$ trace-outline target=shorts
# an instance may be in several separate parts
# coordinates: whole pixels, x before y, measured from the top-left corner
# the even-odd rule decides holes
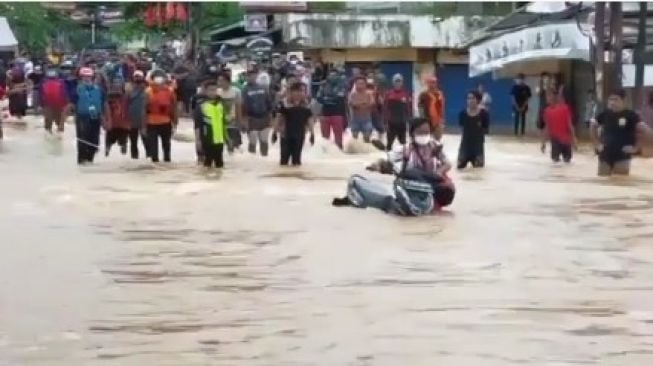
[[[353,116],[349,124],[350,129],[352,133],[356,133],[371,134],[374,129],[373,123],[372,123],[371,119],[360,119]]]
[[[551,141],[551,159],[555,162],[559,162],[561,155],[564,163],[570,163],[572,156],[572,144],[565,144],[553,139]]]

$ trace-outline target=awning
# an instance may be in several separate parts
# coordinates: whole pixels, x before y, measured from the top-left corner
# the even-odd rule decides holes
[[[583,34],[578,27],[576,21],[568,21],[563,23],[547,24],[534,27],[526,28],[490,39],[470,47],[469,52],[470,63],[469,68],[469,76],[473,77],[499,69],[505,65],[518,62],[525,62],[546,59],[590,60],[590,40],[588,36]]]
[[[0,17],[0,51],[13,51],[18,44],[17,40],[14,35],[5,17]]]

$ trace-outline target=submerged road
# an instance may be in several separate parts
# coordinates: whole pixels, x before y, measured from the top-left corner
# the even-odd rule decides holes
[[[379,154],[345,155],[321,143],[308,149],[302,169],[278,168],[276,148],[268,159],[241,154],[230,157],[222,177],[207,177],[195,166],[193,143],[175,143],[172,165],[156,167],[120,156],[116,147],[111,158],[97,157],[95,167],[76,166],[72,127],[61,144],[45,141],[42,131],[31,125],[27,130],[6,129],[6,140],[0,143],[0,365],[58,366],[83,365],[230,365],[419,366],[590,365],[639,366],[653,364],[653,160],[636,160],[629,179],[595,178],[595,158],[587,151],[581,152],[570,166],[554,166],[535,143],[490,136],[486,146],[487,168],[452,173],[458,189],[454,206],[438,216],[413,219],[393,217],[378,211],[330,207],[332,197],[344,194],[347,176],[360,172]],[[446,136],[446,151],[455,160],[458,137]]]

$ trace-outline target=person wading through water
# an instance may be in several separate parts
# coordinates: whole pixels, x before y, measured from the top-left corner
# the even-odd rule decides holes
[[[393,87],[387,91],[383,99],[384,103],[383,110],[384,119],[387,125],[387,144],[386,149],[391,152],[393,144],[396,138],[402,146],[406,144],[407,127],[409,120],[412,118],[413,110],[412,98],[409,92],[404,88],[403,77],[399,74],[395,74],[392,79]]]
[[[569,163],[572,158],[572,149],[576,147],[576,139],[571,111],[569,107],[554,89],[550,89],[546,95],[546,107],[543,112],[542,116],[544,124],[542,131],[541,151],[544,153],[546,149],[546,141],[551,141],[551,160],[556,163],[559,162],[561,157],[565,163]]]
[[[239,90],[232,86],[231,77],[227,72],[222,72],[218,78],[218,94],[222,101],[225,111],[225,115],[227,119],[227,148],[229,153],[233,153],[237,149],[241,147],[242,143],[240,109],[241,111],[241,94]]]
[[[329,140],[332,130],[333,132],[336,145],[342,150],[343,148],[343,138],[345,115],[345,104],[346,86],[343,80],[339,76],[337,70],[330,70],[326,80],[317,93],[317,100],[322,106],[322,115],[320,123],[322,138]]]
[[[7,88],[7,93],[9,101],[9,114],[16,117],[20,120],[26,115],[27,107],[27,84],[24,72],[20,67],[13,67],[9,73]]]
[[[306,87],[300,81],[288,86],[289,90],[287,98],[280,103],[282,103],[278,111],[275,126],[275,131],[273,135],[273,143],[277,138],[277,133],[281,135],[280,142],[280,165],[287,165],[291,160],[293,166],[297,166],[301,165],[301,155],[307,130],[310,134],[309,140],[312,146],[314,141],[312,114],[311,110],[306,102]]]
[[[489,115],[487,111],[481,107],[482,95],[477,91],[470,91],[467,95],[467,107],[459,113],[459,124],[462,130],[462,134],[459,148],[457,169],[465,169],[470,162],[474,168],[481,168],[485,165],[484,148],[485,136],[489,129]]]
[[[127,152],[127,145],[130,129],[130,124],[127,115],[127,99],[125,93],[125,79],[123,76],[122,65],[115,63],[106,66],[105,77],[107,88],[109,111],[110,117],[105,122],[105,155],[109,156],[112,145],[116,143],[120,146],[120,151],[124,156]]]
[[[165,84],[167,81],[165,73],[160,72],[153,76],[152,84],[146,91],[147,99],[146,103],[147,117],[147,138],[149,146],[147,150],[153,162],[159,162],[159,138],[161,141],[164,162],[171,162],[171,141],[174,129],[178,122],[175,93],[171,87]]]
[[[354,81],[354,89],[349,96],[349,105],[351,112],[351,119],[349,125],[353,138],[358,139],[359,134],[363,134],[364,142],[369,143],[374,129],[372,121],[372,110],[376,105],[373,95],[367,88],[367,80],[361,76]]]
[[[131,159],[139,159],[139,150],[138,145],[139,135],[144,147],[146,158],[148,155],[148,147],[146,137],[146,87],[144,75],[142,71],[138,70],[133,73],[133,82],[128,85],[126,92],[127,118],[129,125],[129,140]]]
[[[420,93],[418,100],[419,115],[429,120],[436,139],[440,140],[444,132],[445,95],[439,88],[437,78],[434,76],[429,76],[426,80],[427,89]]]
[[[99,148],[100,130],[104,120],[110,117],[108,111],[108,106],[104,93],[100,87],[94,83],[94,73],[92,69],[85,67],[80,69],[79,74],[81,79],[81,83],[77,88],[75,104],[75,121],[77,137],[77,158],[78,164],[82,165],[92,163]]]
[[[514,135],[525,135],[526,117],[529,105],[528,104],[532,95],[530,87],[525,84],[525,75],[519,73],[511,90],[513,112],[514,118]]]
[[[204,167],[209,168],[224,168],[224,162],[223,158],[224,146],[227,140],[227,116],[226,109],[218,93],[217,81],[210,81],[204,84],[204,91],[206,98],[200,105],[196,113],[195,117],[201,119],[200,124],[200,135],[202,143],[202,149],[204,153]]]
[[[263,157],[268,155],[269,142],[272,108],[273,110],[272,100],[267,88],[258,84],[257,79],[258,72],[253,69],[247,72],[247,82],[242,91],[242,114],[247,126],[249,143],[248,150],[251,154],[256,154],[257,147],[257,143],[260,144],[260,152]]]
[[[59,138],[64,131],[64,123],[67,109],[70,103],[67,93],[65,82],[60,78],[56,69],[49,69],[46,73],[46,78],[41,87],[39,99],[43,108],[44,121],[45,129],[48,134],[52,134],[52,130],[53,124],[56,124]]]
[[[626,92],[622,89],[610,93],[608,98],[607,109],[600,113],[591,123],[591,135],[595,150],[598,156],[598,176],[623,175],[629,175],[632,156],[638,152],[638,133],[642,136],[651,137],[651,130],[646,123],[642,121],[637,113],[632,110],[625,108],[625,100]]]

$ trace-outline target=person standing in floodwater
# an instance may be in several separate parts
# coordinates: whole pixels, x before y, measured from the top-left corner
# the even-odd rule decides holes
[[[405,145],[408,129],[408,121],[412,118],[413,110],[412,98],[410,94],[404,87],[403,78],[401,74],[395,74],[392,79],[393,87],[385,93],[383,100],[383,115],[387,128],[387,143],[386,147],[387,151],[391,151],[395,138],[401,145]]]
[[[242,142],[240,115],[241,93],[236,87],[232,86],[231,76],[225,72],[222,72],[217,79],[218,85],[218,93],[222,101],[227,121],[227,148],[229,153],[233,153],[237,149],[241,148]]]
[[[128,86],[126,92],[126,99],[127,119],[129,123],[129,140],[131,159],[139,159],[139,154],[138,142],[140,136],[144,147],[146,156],[148,156],[147,148],[146,129],[146,87],[144,73],[137,69],[133,74],[133,81]]]
[[[345,122],[345,104],[346,86],[343,80],[339,76],[337,71],[332,69],[328,73],[327,79],[322,85],[317,93],[317,100],[322,106],[322,115],[320,123],[322,138],[329,140],[332,130],[333,132],[336,145],[342,150],[343,148],[343,134]]]
[[[474,168],[479,168],[483,167],[485,162],[484,155],[484,147],[485,137],[489,128],[489,113],[481,107],[482,95],[477,91],[470,91],[467,95],[467,107],[459,113],[459,124],[462,130],[462,135],[459,149],[457,169],[465,169],[470,162]]]
[[[555,90],[552,89],[547,92],[546,99],[546,107],[543,113],[544,128],[542,130],[542,138],[541,149],[544,154],[547,140],[551,142],[551,158],[554,163],[560,162],[560,156],[566,164],[572,160],[572,149],[576,147],[576,139],[571,111],[569,107]]]
[[[608,98],[607,109],[599,114],[591,123],[591,135],[598,158],[598,176],[623,175],[629,175],[632,157],[638,150],[637,134],[650,137],[651,129],[641,119],[637,113],[625,107],[626,90],[620,89],[610,93]]]
[[[216,81],[209,81],[204,86],[204,92],[207,99],[200,104],[199,107],[202,118],[200,130],[204,155],[204,167],[209,169],[213,167],[218,168],[224,168],[224,162],[223,156],[224,152],[224,146],[227,139],[227,115],[225,106],[218,92],[218,86]]]
[[[367,82],[365,78],[361,76],[356,79],[354,85],[354,89],[349,96],[349,102],[348,102],[351,112],[351,119],[349,125],[354,139],[358,138],[359,134],[363,133],[363,138],[365,142],[369,143],[374,127],[372,121],[372,110],[376,104],[373,96],[367,88]]]
[[[434,136],[437,140],[441,140],[444,130],[444,126],[445,122],[444,118],[445,114],[445,97],[443,92],[439,89],[437,77],[431,76],[426,79],[427,89],[421,93],[418,98],[418,108],[420,116],[426,118],[430,121]]]
[[[521,135],[525,135],[526,117],[529,105],[529,101],[532,95],[530,87],[525,84],[525,75],[520,73],[517,77],[511,91],[514,120],[514,132],[515,136]]]
[[[178,123],[176,94],[173,89],[166,84],[166,77],[164,73],[160,73],[153,77],[152,84],[146,91],[147,99],[146,105],[147,113],[147,138],[149,147],[146,149],[154,163],[159,162],[159,138],[161,141],[164,162],[171,162],[171,141],[174,129]]]
[[[75,104],[75,121],[77,136],[77,160],[80,165],[88,164],[92,163],[99,148],[100,129],[103,121],[107,118],[110,118],[105,94],[100,87],[94,81],[94,71],[86,67],[82,67],[79,72],[81,83],[77,88],[76,97],[73,101]]]
[[[285,100],[281,101],[281,105],[278,111],[273,141],[277,139],[277,133],[281,134],[280,141],[280,164],[284,166],[291,162],[293,166],[301,166],[301,158],[306,132],[310,133],[309,140],[312,146],[314,144],[313,121],[312,111],[306,102],[306,88],[304,84],[299,81],[289,86],[288,96]]]
[[[248,136],[248,151],[252,154],[256,154],[257,148],[257,144],[260,144],[260,154],[264,157],[268,155],[269,144],[269,140],[272,110],[272,100],[267,87],[260,85],[257,80],[258,72],[254,69],[247,71],[247,83],[242,90],[242,112],[243,118],[247,126]]]

